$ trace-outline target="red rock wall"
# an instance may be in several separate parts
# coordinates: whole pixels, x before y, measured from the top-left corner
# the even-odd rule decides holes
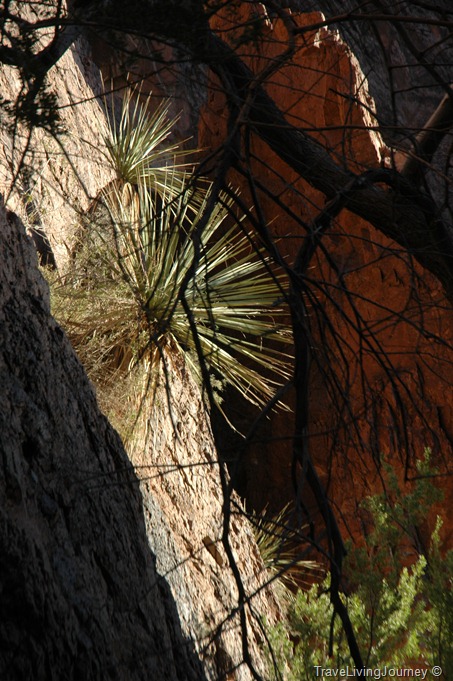
[[[314,323],[314,353],[324,371],[337,376],[341,389],[332,393],[321,370],[314,368],[311,386],[311,448],[316,465],[343,522],[345,532],[361,530],[356,505],[364,495],[382,489],[377,464],[381,452],[398,467],[402,488],[411,488],[405,479],[415,476],[415,460],[430,445],[433,462],[446,473],[453,440],[451,351],[443,343],[451,343],[453,334],[451,312],[435,279],[411,261],[410,256],[362,220],[344,210],[323,241],[329,259],[318,253],[309,274],[313,281],[326,282],[316,295],[327,311],[334,334]],[[310,132],[354,172],[379,165],[386,152],[378,136],[366,130],[373,122],[366,108],[372,106],[364,77],[349,50],[336,35],[324,30],[299,35],[293,56],[264,79],[265,87],[292,123]],[[261,191],[260,204],[283,253],[291,262],[300,246],[304,230],[288,211],[309,223],[324,205],[323,197],[295,175],[260,139],[251,139],[250,169],[271,194],[278,197],[287,210]],[[247,458],[247,495],[253,506],[276,508],[292,495],[291,469],[293,420],[285,413],[276,415],[263,433],[270,442],[253,446]],[[255,73],[262,74],[288,47],[288,34],[282,19],[267,23],[259,40],[236,47]],[[200,121],[199,144],[211,151],[221,146],[226,136],[227,101],[213,81]],[[250,26],[251,14],[247,5],[237,4],[236,10],[215,18],[215,26],[230,43],[236,46]],[[293,15],[287,18],[299,26],[316,23],[321,15]],[[439,510],[451,507],[452,495],[448,477],[437,480],[447,495]],[[241,187],[242,199],[249,196],[243,179],[232,173],[230,180]],[[451,539],[451,523],[444,528]]]

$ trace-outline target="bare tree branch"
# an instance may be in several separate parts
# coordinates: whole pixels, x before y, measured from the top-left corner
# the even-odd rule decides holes
[[[396,163],[400,173],[407,179],[417,182],[421,171],[426,165],[430,164],[437,149],[445,136],[453,127],[453,96],[450,94],[446,94],[441,101],[435,111],[429,119],[422,130],[415,137],[414,152],[402,152],[396,156]]]
[[[442,284],[449,298],[453,299],[453,240],[450,232],[437,216],[436,207],[428,196],[421,196],[419,189],[397,174],[383,171],[381,179],[392,185],[392,189],[388,191],[372,186],[365,181],[348,197],[347,208],[369,222],[386,236],[395,241],[417,259],[421,265],[433,273]],[[235,86],[234,96],[241,98],[244,103],[251,93],[248,123],[279,157],[300,174],[300,176],[330,199],[349,184],[354,175],[336,164],[324,147],[304,132],[287,122],[283,114],[263,88],[255,88],[254,75],[230,48],[216,36],[211,33],[208,43],[209,65],[223,80],[226,73]]]

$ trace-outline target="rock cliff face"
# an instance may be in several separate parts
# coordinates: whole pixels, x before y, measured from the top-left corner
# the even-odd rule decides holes
[[[147,534],[138,482],[117,435],[97,408],[94,392],[61,329],[50,316],[47,286],[37,270],[36,256],[19,220],[2,207],[0,236],[3,259],[1,274],[1,357],[0,361],[2,478],[0,491],[2,560],[0,570],[0,673],[4,679],[132,679],[197,679],[206,678],[192,641],[182,632],[177,607],[166,576],[159,573]],[[154,522],[162,524],[162,512],[156,507],[148,510]]]
[[[174,681],[185,679],[250,679],[246,658],[262,672],[265,667],[261,617],[277,617],[280,610],[270,588],[264,586],[266,576],[253,535],[233,494],[228,533],[234,572],[225,549],[224,501],[218,460],[201,395],[182,364],[171,363],[171,385],[159,385],[145,446],[130,461],[119,439],[97,407],[94,391],[66,338],[49,313],[49,290],[38,270],[36,254],[19,216],[1,206],[0,248],[3,255],[0,284],[0,315],[1,451],[3,471],[0,488],[2,562],[0,569],[0,677],[7,679],[154,679]],[[34,132],[28,158],[34,173],[13,178],[27,136],[13,138],[2,129],[2,190],[10,206],[21,213],[29,228],[46,230],[57,265],[62,269],[80,225],[80,215],[112,177],[103,156],[102,131],[106,123],[100,105],[92,98],[101,88],[99,71],[93,66],[87,44],[80,40],[50,74],[49,84],[58,94],[66,135],[58,142],[41,132]],[[3,67],[0,75],[3,91],[13,98],[19,86],[13,71]]]
[[[351,0],[318,0],[305,3],[305,8],[323,12],[326,17],[338,17],[356,11],[356,20],[333,24],[355,55],[369,84],[370,92],[375,102],[378,119],[387,142],[409,144],[417,130],[425,124],[430,113],[434,110],[443,94],[442,82],[449,83],[451,79],[450,65],[453,57],[453,48],[446,29],[435,22],[433,12],[451,12],[451,5],[448,0],[443,0],[433,5],[403,1],[396,6],[388,0],[367,3],[362,12],[368,16],[361,19],[357,16],[357,5]],[[401,24],[384,20],[384,13],[404,17]],[[426,61],[419,59],[422,54],[430,55]],[[417,17],[420,21],[410,22],[411,17]],[[378,15],[378,20],[372,21],[373,15]]]
[[[166,388],[160,389],[150,425],[150,445],[131,464],[119,439],[97,407],[94,391],[61,329],[50,316],[48,287],[38,272],[35,250],[18,217],[2,208],[0,238],[4,258],[1,276],[1,446],[3,477],[0,492],[2,562],[0,572],[0,670],[3,678],[14,679],[69,679],[249,679],[243,658],[237,587],[221,542],[223,527],[223,501],[214,445],[198,390],[181,367],[172,370],[171,413],[167,410]],[[278,606],[268,587],[254,595],[265,579],[259,553],[238,505],[230,524],[230,542],[246,596],[252,598],[246,606],[251,654],[260,668],[260,616],[278,614]]]
[[[12,136],[4,125],[0,130],[1,151],[0,162],[0,189],[8,206],[22,216],[29,231],[43,229],[58,266],[62,266],[70,254],[80,230],[80,218],[101,189],[112,179],[112,171],[106,161],[105,150],[102,137],[106,130],[104,114],[97,98],[102,93],[102,83],[99,70],[93,63],[90,49],[85,40],[79,40],[63,57],[52,70],[49,76],[50,91],[57,96],[62,134],[57,140],[40,129],[33,129],[30,141],[28,131],[18,128]],[[12,69],[3,66],[0,72],[0,81],[4,98],[15,102],[20,88],[18,74]],[[25,161],[26,171],[21,166],[25,149],[28,149]]]

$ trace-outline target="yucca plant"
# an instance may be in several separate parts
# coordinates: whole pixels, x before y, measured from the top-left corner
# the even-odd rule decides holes
[[[130,98],[126,97],[120,125],[111,128],[111,139],[108,146],[119,179],[107,187],[99,201],[103,206],[103,221],[91,220],[83,236],[85,244],[78,254],[70,292],[59,316],[95,377],[110,376],[117,380],[116,372],[128,373],[140,365],[149,379],[141,380],[145,393],[149,388],[152,373],[166,353],[179,353],[196,376],[201,379],[199,354],[181,298],[182,294],[190,307],[204,361],[213,378],[230,384],[257,406],[272,398],[276,387],[289,376],[289,359],[282,344],[289,341],[289,332],[284,323],[281,282],[271,271],[264,258],[251,255],[249,239],[237,226],[225,227],[234,201],[222,195],[215,204],[202,230],[200,226],[210,205],[211,188],[208,182],[197,181],[196,188],[183,164],[179,163],[175,144],[161,150],[159,146],[168,135],[172,124],[165,119],[166,105],[148,122],[143,104],[132,110],[139,130],[133,129]],[[200,231],[200,247],[196,253],[193,236]],[[162,159],[167,162],[156,170],[153,163]]]
[[[108,305],[103,301],[103,313],[109,323],[115,318],[122,321],[110,336],[123,339],[135,329],[133,346],[137,357],[155,353],[158,346],[171,338],[195,373],[199,375],[199,365],[195,355],[195,342],[179,296],[182,284],[194,262],[195,250],[191,235],[196,229],[208,202],[210,189],[203,191],[198,190],[193,200],[193,189],[188,188],[175,197],[172,172],[168,171],[167,185],[159,194],[159,209],[155,210],[156,200],[143,180],[134,188],[126,184],[121,195],[115,188],[104,198],[111,218],[110,228],[101,234],[104,267],[96,268],[104,280],[107,267],[109,282],[116,281],[121,285],[122,296],[107,316]],[[246,398],[258,404],[272,397],[278,377],[288,377],[288,357],[279,349],[274,349],[265,344],[267,340],[280,342],[289,340],[286,328],[275,320],[283,320],[283,307],[275,304],[281,295],[278,279],[269,273],[261,260],[251,260],[248,239],[238,234],[236,226],[220,233],[232,201],[223,197],[222,202],[217,203],[201,236],[201,251],[185,293],[195,322],[205,362],[216,375],[237,388]],[[130,294],[129,312],[116,314],[123,306],[125,286]],[[95,287],[105,291],[105,283],[100,281]],[[131,313],[136,324],[131,325]]]

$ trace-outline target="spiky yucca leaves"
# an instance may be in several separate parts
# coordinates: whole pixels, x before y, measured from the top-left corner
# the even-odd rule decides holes
[[[151,93],[147,98],[142,98],[139,87],[126,90],[123,100],[121,114],[117,121],[114,98],[111,104],[111,117],[108,121],[108,128],[104,136],[108,157],[120,183],[138,184],[142,182],[158,191],[163,191],[168,194],[167,182],[168,178],[167,170],[171,168],[173,191],[177,194],[183,191],[187,171],[193,167],[193,163],[186,163],[182,159],[192,152],[180,150],[180,143],[170,143],[168,139],[179,117],[169,118],[170,103],[165,101],[160,103],[152,114],[148,113],[151,107]]]
[[[194,263],[195,251],[192,236],[208,204],[210,188],[194,191],[187,182],[185,190],[175,196],[172,173],[168,171],[167,183],[157,197],[143,181],[135,187],[125,185],[121,194],[115,187],[104,197],[111,219],[109,229],[99,235],[103,245],[104,267],[97,268],[105,282],[105,267],[108,271],[107,280],[120,282],[129,289],[131,311],[123,318],[127,328],[131,327],[130,314],[134,308],[136,357],[153,354],[171,337],[174,345],[184,354],[187,362],[196,374],[200,374],[195,343],[180,297],[181,287]],[[283,309],[275,303],[281,296],[280,284],[259,259],[251,259],[248,239],[233,228],[221,233],[220,229],[227,216],[231,201],[224,198],[214,208],[202,233],[200,253],[185,292],[196,327],[204,359],[214,375],[233,385],[250,401],[260,404],[272,397],[277,383],[289,375],[288,357],[281,350],[268,347],[266,340],[281,342],[289,340],[288,332],[283,325]],[[121,339],[127,331],[118,329],[114,335]],[[104,304],[104,313],[110,321],[117,313],[108,314]],[[100,281],[96,284],[103,290],[106,284]]]

